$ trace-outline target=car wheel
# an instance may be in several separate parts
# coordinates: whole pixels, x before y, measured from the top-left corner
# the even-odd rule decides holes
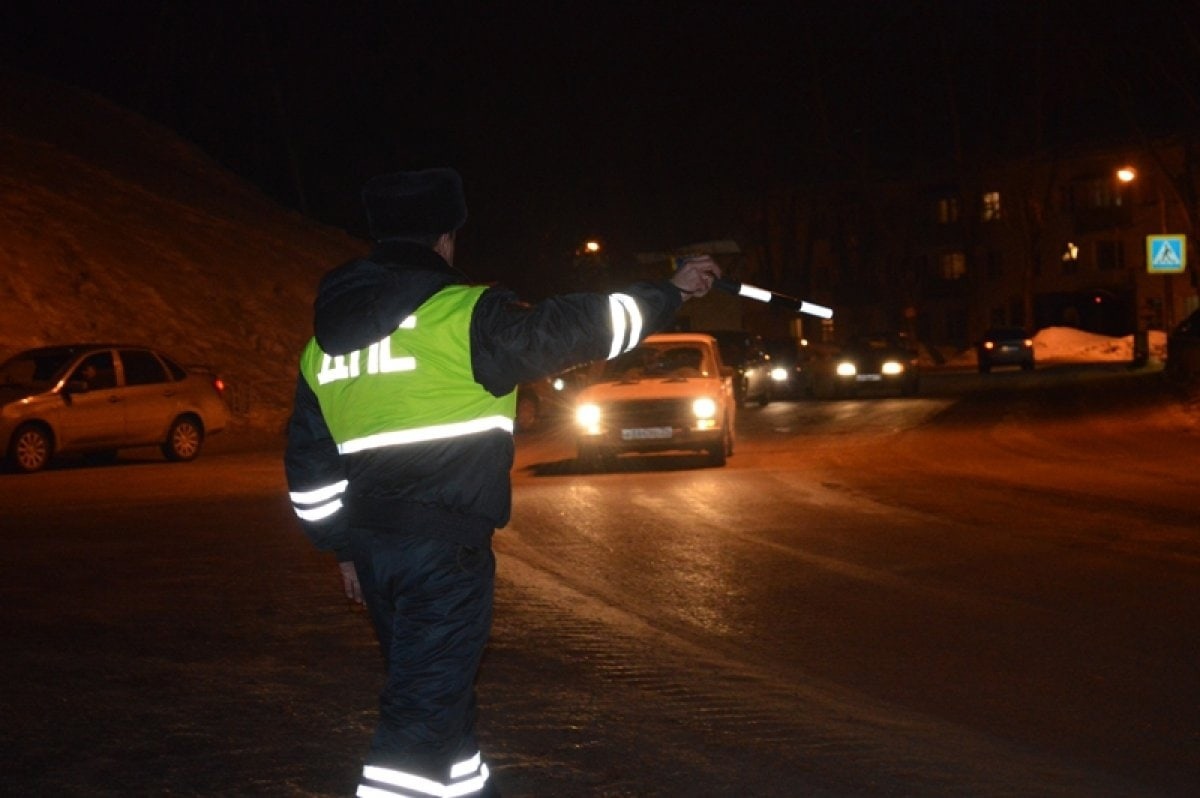
[[[709,462],[716,467],[721,467],[725,465],[728,456],[732,455],[733,451],[733,442],[732,433],[727,421],[723,427],[722,437],[720,441],[710,446],[707,450]]]
[[[1031,361],[1026,361],[1021,363],[1021,369],[1024,371],[1032,371],[1034,368],[1034,363]]]
[[[168,460],[179,462],[194,460],[200,452],[204,438],[203,428],[195,418],[189,416],[185,416],[177,419],[173,422],[168,433],[167,438],[161,448],[164,455]]]
[[[982,374],[986,374],[990,372],[991,368],[990,364],[982,362],[980,362],[978,366],[978,371]]]
[[[14,433],[8,454],[10,462],[21,473],[32,473],[43,469],[49,462],[53,453],[53,444],[49,431],[40,424],[26,424],[19,427]]]
[[[770,403],[771,399],[771,393],[769,387],[765,388],[763,392],[759,398],[758,403],[760,407],[765,407]]]
[[[724,440],[709,447],[707,451],[709,461],[711,465],[718,467],[726,465],[726,446]]]

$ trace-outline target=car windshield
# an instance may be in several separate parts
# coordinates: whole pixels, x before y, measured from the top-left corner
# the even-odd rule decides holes
[[[713,364],[706,348],[699,344],[671,343],[667,344],[644,344],[606,363],[601,377],[602,381],[630,381],[646,378],[677,378],[698,377],[714,373]]]
[[[23,353],[13,357],[0,366],[0,386],[49,387],[58,382],[66,368],[74,359],[77,352],[68,350],[37,350]]]

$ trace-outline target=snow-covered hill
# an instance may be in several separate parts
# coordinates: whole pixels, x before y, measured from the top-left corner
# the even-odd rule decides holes
[[[0,359],[31,346],[79,340],[107,340],[153,344],[187,362],[210,364],[227,378],[238,424],[266,429],[280,429],[290,401],[298,352],[311,331],[311,304],[319,276],[329,267],[365,250],[365,244],[282,208],[173,133],[93,95],[20,73],[0,71]]]

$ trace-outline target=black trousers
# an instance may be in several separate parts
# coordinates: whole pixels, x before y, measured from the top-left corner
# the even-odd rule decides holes
[[[495,562],[491,547],[475,548],[448,541],[407,535],[388,530],[358,529],[354,531],[355,565],[386,667],[386,682],[380,696],[380,715],[366,764],[416,775],[449,784],[451,770],[479,752],[474,731],[476,716],[475,680],[492,622]]]

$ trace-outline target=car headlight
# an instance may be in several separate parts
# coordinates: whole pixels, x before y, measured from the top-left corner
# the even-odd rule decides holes
[[[563,391],[566,387],[566,383],[564,379],[560,377],[556,377],[551,381],[551,386],[555,392],[559,392]]]
[[[789,375],[788,369],[778,366],[771,368],[770,376],[773,381],[780,382],[786,381],[788,379]]]
[[[887,361],[882,364],[881,373],[885,375],[895,376],[903,373],[905,369],[904,365],[898,361]]]
[[[599,406],[593,403],[580,404],[576,409],[575,416],[577,424],[590,434],[598,434],[601,417],[601,410]]]
[[[692,404],[692,409],[693,413],[697,419],[711,419],[715,418],[717,411],[717,403],[711,397],[701,397],[694,400]]]
[[[855,364],[849,361],[842,361],[837,364],[836,371],[837,375],[845,377],[854,376],[856,375],[857,371]]]

